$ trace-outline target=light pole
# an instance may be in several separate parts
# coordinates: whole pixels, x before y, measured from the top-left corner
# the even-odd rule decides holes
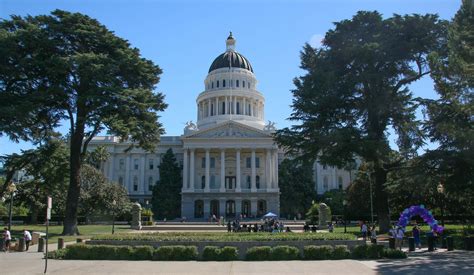
[[[112,201],[113,209],[113,214],[112,229],[112,234],[114,234],[115,217],[115,211],[116,205],[117,203],[115,199]]]
[[[11,183],[8,187],[8,190],[10,194],[9,214],[9,219],[8,230],[11,231],[12,217],[13,200],[15,191],[17,190],[16,187],[16,186],[12,181]]]
[[[441,221],[443,228],[445,224],[444,223],[444,191],[445,193],[444,185],[441,183],[439,183],[438,187],[437,185],[437,190],[440,195],[441,199]]]
[[[344,233],[347,233],[346,224],[347,224],[346,213],[347,200],[345,198],[343,201],[343,210],[344,214],[343,212],[344,224]]]

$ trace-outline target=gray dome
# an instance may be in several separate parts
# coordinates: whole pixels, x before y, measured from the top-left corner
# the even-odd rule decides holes
[[[222,68],[227,68],[231,67],[236,68],[240,68],[248,70],[252,72],[253,72],[253,69],[249,61],[242,55],[234,51],[226,51],[226,52],[220,55],[214,60],[209,69],[209,73],[212,71]]]

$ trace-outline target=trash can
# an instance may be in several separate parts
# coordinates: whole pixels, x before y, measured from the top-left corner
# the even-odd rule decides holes
[[[442,237],[442,246],[441,247],[445,249],[447,248],[447,242],[446,237]]]
[[[409,237],[408,240],[409,247],[409,251],[415,251],[415,242],[414,237]]]
[[[454,242],[453,237],[449,236],[446,238],[447,246],[447,250],[449,251],[453,251],[454,249]]]
[[[473,246],[473,237],[469,236],[468,236],[464,238],[465,245],[465,249],[469,251],[472,251],[474,249]]]
[[[4,251],[5,250],[4,245],[4,239],[2,238],[0,238],[0,251]]]
[[[394,249],[395,249],[395,238],[391,237],[389,239],[389,248]]]
[[[64,247],[64,238],[58,238],[58,249],[63,249]]]
[[[39,238],[38,241],[38,250],[36,251],[40,252],[44,252],[45,240],[44,238]]]
[[[21,252],[25,251],[26,247],[25,239],[23,238],[19,238],[18,244],[17,251]]]
[[[428,247],[428,251],[430,251],[430,252],[434,251],[435,237],[433,236],[429,236],[427,237]]]

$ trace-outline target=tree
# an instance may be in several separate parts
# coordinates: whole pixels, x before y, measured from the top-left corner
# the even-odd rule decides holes
[[[281,162],[279,169],[280,206],[280,210],[281,216],[296,216],[298,213],[303,214],[308,210],[316,196],[317,195],[314,189],[313,172],[311,163],[307,163],[289,159],[286,159]]]
[[[130,209],[129,205],[130,203],[127,192],[123,186],[116,183],[112,183],[107,180],[99,170],[89,165],[83,165],[81,172],[81,195],[79,205],[80,213],[86,217],[86,221],[90,222],[90,217],[97,214],[108,215],[120,215]],[[115,199],[115,205],[112,203]]]
[[[174,154],[171,148],[163,155],[161,163],[159,166],[160,179],[154,187],[152,195],[152,210],[156,219],[164,219],[162,218],[173,219],[181,216],[181,189],[182,183],[181,172],[181,168],[177,162]]]
[[[294,80],[295,88],[292,92],[294,97],[292,106],[293,112],[289,119],[297,123],[291,127],[277,131],[277,142],[294,154],[301,154],[302,158],[312,159],[319,158],[321,163],[342,167],[357,157],[374,165],[373,179],[376,196],[376,208],[381,231],[386,232],[390,225],[387,191],[384,187],[388,171],[398,166],[397,162],[391,162],[388,156],[391,150],[388,140],[388,130],[393,128],[397,136],[397,142],[401,155],[407,158],[416,154],[416,150],[423,144],[422,134],[415,116],[417,105],[407,85],[430,73],[427,63],[428,55],[441,48],[445,39],[444,22],[438,20],[437,15],[398,15],[385,19],[377,12],[360,11],[350,20],[344,20],[335,24],[335,28],[327,32],[322,47],[317,49],[305,44],[301,57],[301,67],[308,73]]]
[[[448,30],[447,53],[441,51],[434,54],[430,60],[431,73],[439,99],[433,100],[423,100],[422,102],[426,108],[425,113],[428,119],[424,125],[426,131],[431,141],[440,145],[435,149],[429,150],[422,156],[425,166],[425,172],[435,178],[437,183],[443,183],[447,196],[457,200],[457,205],[464,206],[470,215],[474,215],[474,95],[473,91],[474,80],[474,3],[464,0],[460,9],[455,16]]]
[[[27,140],[37,142],[52,135],[62,122],[67,121],[69,126],[70,180],[67,195],[63,234],[69,235],[78,234],[77,225],[77,215],[80,192],[80,170],[89,142],[102,130],[107,129],[109,133],[117,136],[147,150],[153,150],[164,130],[158,120],[157,112],[165,110],[164,95],[152,91],[158,82],[161,69],[152,62],[141,57],[138,49],[132,48],[126,40],[119,38],[96,20],[82,14],[56,10],[50,15],[20,17],[12,15],[11,20],[0,21],[0,134],[5,134],[14,141]]]

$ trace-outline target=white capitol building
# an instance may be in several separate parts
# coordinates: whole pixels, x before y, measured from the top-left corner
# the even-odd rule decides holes
[[[109,180],[123,184],[127,189],[132,200],[143,202],[151,199],[153,185],[159,181],[159,168],[161,157],[170,147],[182,165],[183,171],[181,214],[189,219],[206,218],[210,215],[233,217],[237,215],[260,216],[269,211],[279,214],[279,201],[280,191],[278,183],[278,167],[285,154],[278,148],[272,137],[275,130],[274,123],[265,123],[265,96],[256,88],[257,80],[250,62],[242,55],[235,51],[235,40],[231,33],[226,41],[226,51],[215,59],[212,63],[205,81],[205,90],[197,96],[197,123],[188,122],[182,136],[163,136],[154,153],[149,153],[137,147],[127,152],[123,151],[131,144],[120,142],[118,137],[109,136],[95,137],[90,144],[90,151],[100,145],[106,146],[110,155],[109,159],[102,167],[103,172]],[[315,162],[313,171],[315,188],[318,194],[334,189],[346,188],[351,180],[351,172],[344,170],[323,166]]]

